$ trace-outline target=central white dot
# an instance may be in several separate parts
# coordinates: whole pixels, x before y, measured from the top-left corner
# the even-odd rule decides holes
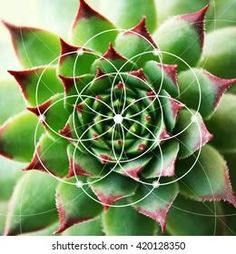
[[[123,120],[123,119],[122,115],[118,114],[116,114],[113,119],[115,120],[113,121],[117,124],[121,124]]]

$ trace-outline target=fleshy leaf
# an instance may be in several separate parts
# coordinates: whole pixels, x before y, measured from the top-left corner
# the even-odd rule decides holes
[[[67,236],[100,236],[104,235],[103,230],[102,232],[101,218],[99,217],[92,220],[86,221],[79,224],[76,224],[64,231],[62,235]]]
[[[0,106],[1,110],[0,119],[0,124],[2,124],[9,118],[19,113],[25,109],[25,103],[23,99],[19,88],[16,82],[12,79],[8,80],[1,80],[0,83]],[[12,103],[14,100],[14,104]]]
[[[34,138],[36,127],[38,124],[38,119],[31,113],[25,111],[9,119],[0,129],[0,154],[8,158],[25,162],[27,162],[31,160],[34,150]],[[36,141],[40,137],[43,132],[43,128],[39,123],[39,127],[36,134]]]
[[[42,103],[57,93],[63,92],[63,87],[61,81],[57,77],[56,72],[56,68],[52,67],[47,68],[46,66],[44,67],[38,67],[25,70],[21,71],[9,71],[10,74],[14,76],[20,87],[25,99],[31,106],[35,106]]]
[[[97,56],[92,53],[94,52],[88,49],[68,44],[68,43],[61,39],[61,52],[59,64],[59,74],[65,76],[70,77],[74,77],[90,73],[91,66],[94,61],[98,58]]]
[[[114,31],[107,31],[109,30],[116,29],[114,25],[104,17],[89,6],[84,0],[80,0],[80,6],[73,25],[72,34],[72,41],[77,45],[90,48],[100,52],[105,52],[110,42],[114,42],[117,32],[113,30]],[[97,34],[102,33],[99,35]]]
[[[42,123],[50,132],[53,136],[58,135],[55,133],[54,135],[54,132],[58,132],[65,126],[66,122],[69,117],[69,113],[67,109],[66,109],[64,105],[63,94],[57,94],[45,102],[35,107],[28,107],[27,109],[32,112],[37,116],[38,116]]]
[[[147,76],[151,82],[157,92],[159,88],[160,90],[160,84],[162,85],[161,88],[164,89],[174,97],[178,96],[177,76],[177,65],[173,65],[161,64],[154,61],[148,61],[144,66],[144,71]]]
[[[8,202],[2,202],[1,200],[0,205],[0,235],[3,235],[5,223],[7,215],[7,212]]]
[[[57,213],[55,205],[55,189],[57,184],[57,180],[52,177],[48,175],[37,172],[29,172],[23,176],[17,184],[14,191],[10,202],[5,230],[5,235],[14,235],[33,231],[42,229],[48,226],[52,223],[56,221],[57,217]]]
[[[228,28],[218,29],[215,31],[211,32],[206,35],[206,39],[204,45],[202,57],[200,62],[200,66],[212,73],[219,76],[223,78],[236,78],[236,71],[234,67],[232,67],[236,65],[236,46],[234,42],[236,39],[236,27],[226,27]],[[227,46],[226,44],[227,41]]]
[[[197,236],[201,235],[202,236],[209,235],[209,236],[222,234],[224,226],[224,220],[222,216],[216,216],[221,214],[221,204],[219,203],[202,202],[198,202],[188,199],[186,199],[179,194],[169,211],[166,230],[169,234],[177,236],[192,236],[196,235]]]
[[[100,161],[95,157],[87,152],[84,153],[82,152],[74,146],[73,145],[69,145],[67,152],[68,153],[69,163],[69,170],[68,177],[71,177],[75,175],[80,176],[100,176],[104,169],[104,165],[100,163]]]
[[[117,72],[117,70],[119,70],[123,72],[125,71],[129,71],[137,68],[136,64],[130,61],[121,55],[113,48],[112,44],[110,44],[108,49],[100,59],[98,59],[93,63],[92,68],[93,72],[97,72],[96,71],[99,67],[99,70],[105,73],[113,72]]]
[[[119,200],[123,199],[130,196],[134,195],[135,191],[137,187],[137,182],[124,176],[112,172],[107,176],[103,179],[97,182],[93,183],[96,179],[97,178],[90,178],[88,182],[92,183],[90,186],[93,191],[104,207],[105,209],[109,209],[108,208]]]
[[[236,151],[236,137],[235,133],[236,125],[236,96],[234,95],[233,95],[228,94],[224,95],[220,103],[218,108],[211,118],[206,122],[207,127],[214,136],[212,143],[219,151],[223,152],[227,152]]]
[[[53,61],[59,56],[60,50],[60,42],[58,36],[50,32],[35,28],[28,27],[24,27],[16,26],[4,21],[3,22],[10,32],[13,44],[14,47],[19,60],[24,67],[28,68],[36,66],[45,65],[49,64]],[[56,60],[53,64],[57,64]]]
[[[137,235],[135,236],[141,235],[139,236],[148,235],[155,235],[157,232],[157,226],[155,222],[149,218],[137,212],[133,207],[129,206],[125,207],[113,207],[111,208],[107,211],[103,213],[103,229],[106,235],[111,236],[124,236]]]
[[[127,31],[121,33],[117,36],[115,45],[117,50],[123,55],[127,58],[132,60],[132,61],[137,63],[139,67],[143,66],[144,63],[149,60],[155,60],[159,58],[153,54],[154,50],[156,50],[157,46],[151,35],[147,29],[146,26],[146,20],[144,17],[140,22],[139,24]]]
[[[201,55],[204,38],[204,19],[208,6],[207,6],[202,9],[196,12],[170,18],[160,26],[157,32],[154,37],[155,37],[161,50],[169,53],[174,54],[181,58],[185,61],[191,66],[195,66],[197,63]],[[189,68],[181,60],[169,54],[163,53],[163,62],[171,64],[177,64],[180,70]]]
[[[194,167],[182,179],[180,183],[180,191],[188,197],[198,201],[226,201],[232,204],[236,207],[236,197],[233,192],[230,180],[228,169],[226,163],[223,158],[215,149],[207,145],[203,147],[200,155]],[[196,160],[196,156],[193,156],[185,160],[181,160],[177,166],[176,172],[178,176],[182,176],[184,174],[188,171]]]
[[[157,23],[157,18],[155,5],[155,1],[153,0],[146,0],[145,2],[142,0],[128,0],[130,1],[125,0],[113,1],[113,2],[109,0],[102,0],[100,6],[101,4],[100,11],[105,14],[104,15],[113,21],[117,26],[121,28],[128,29],[132,27],[138,23],[143,16],[147,16],[147,26],[151,33],[152,32],[156,29]]]
[[[181,73],[178,78],[179,82],[180,94],[180,100],[187,106],[193,109],[197,110],[199,106],[200,101],[200,106],[199,111],[203,117],[210,117],[217,107],[218,106],[222,96],[229,87],[236,82],[236,79],[222,79],[211,74],[201,69],[192,69],[192,71],[189,70]]]
[[[94,196],[92,192],[87,185],[83,186],[84,190],[75,186],[76,179],[72,178],[68,181],[72,184],[64,183],[60,183],[57,189],[56,199],[57,203],[57,208],[59,216],[59,227],[56,233],[60,233],[68,228],[73,225],[79,223],[95,218],[102,210],[102,206],[92,199],[86,194],[87,192],[90,196]]]
[[[69,165],[66,150],[67,152],[67,148],[68,144],[67,141],[62,139],[58,140],[54,140],[47,135],[43,135],[40,139],[36,147],[35,152],[31,161],[30,164],[26,166],[24,170],[28,171],[31,170],[39,170],[45,172],[50,173],[54,175],[62,177],[66,175],[68,171]]]
[[[151,156],[142,156],[139,158],[126,163],[122,163],[119,167],[119,164],[115,169],[115,171],[126,176],[134,178],[139,178],[140,175],[145,166],[146,166],[151,159]]]
[[[202,118],[200,114],[195,111],[192,110],[191,113],[187,110],[181,110],[178,116],[175,131],[176,134],[181,133],[177,137],[180,142],[180,145],[179,158],[185,158],[191,155],[203,146],[213,138],[212,134],[210,134],[204,123]]]
[[[177,196],[179,191],[178,189],[178,185],[177,183],[173,183],[165,186],[159,186],[159,187],[152,190],[154,188],[149,186],[141,185],[137,191],[135,196],[131,197],[131,202],[135,202],[141,199],[147,195],[148,195],[146,198],[136,204],[134,204],[135,209],[140,213],[145,215],[145,216],[149,217],[155,221],[160,224],[163,233],[165,231],[167,216],[169,210],[173,202]]]
[[[142,174],[145,178],[155,178],[160,176],[164,176],[168,177],[176,175],[175,174],[175,165],[179,149],[179,143],[176,141],[165,141],[163,145],[161,147],[162,154],[161,155],[159,149],[156,149],[153,153],[153,157],[150,162],[146,167]]]

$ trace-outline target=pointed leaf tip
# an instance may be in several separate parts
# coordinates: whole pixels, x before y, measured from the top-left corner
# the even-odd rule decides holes
[[[205,7],[196,12],[191,13],[180,16],[180,18],[186,21],[191,23],[195,28],[200,37],[201,46],[203,47],[204,41],[204,35],[205,23],[204,21],[206,13],[209,7],[209,5],[206,5]]]
[[[178,65],[174,65],[164,64],[159,63],[157,64],[158,66],[164,73],[165,74],[172,80],[175,85],[177,85],[177,79],[178,69]]]
[[[144,72],[142,68],[140,69],[129,72],[129,75],[136,77],[144,81],[147,81],[147,79]]]
[[[110,43],[108,49],[104,54],[103,57],[107,59],[114,60],[126,60],[126,58],[125,58],[120,54],[116,51],[112,44],[113,43]]]
[[[50,99],[49,100],[35,107],[27,107],[27,111],[28,110],[33,113],[37,116],[44,115],[46,111],[47,111],[51,104],[52,103]]]
[[[146,17],[143,17],[139,23],[128,31],[125,33],[129,34],[129,33],[133,34],[140,35],[149,41],[149,43],[151,43],[153,47],[158,48],[158,47],[155,42],[148,30],[146,24]]]
[[[68,43],[61,38],[60,37],[61,51],[61,55],[66,54],[68,53],[77,51],[79,48],[78,46],[75,46]]]

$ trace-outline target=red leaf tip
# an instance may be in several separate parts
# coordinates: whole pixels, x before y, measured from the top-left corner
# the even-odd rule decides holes
[[[113,60],[127,60],[115,50],[112,44],[113,43],[110,43],[107,51],[104,53],[103,58]]]
[[[160,69],[163,70],[164,73],[172,80],[175,85],[177,85],[177,79],[178,67],[177,65],[161,64],[159,63],[157,64]]]

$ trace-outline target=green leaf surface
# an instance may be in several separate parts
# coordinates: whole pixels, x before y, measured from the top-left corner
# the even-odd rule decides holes
[[[68,143],[67,141],[63,139],[59,139],[55,140],[50,137],[51,136],[44,134],[46,135],[42,135],[36,147],[35,152],[32,159],[30,163],[25,169],[26,170],[38,170],[47,172],[60,177],[66,176],[68,172],[69,164],[67,156],[67,149]]]
[[[63,92],[63,86],[61,82],[57,76],[55,67],[49,67],[43,66],[45,67],[41,67],[33,68],[21,71],[8,71],[13,75],[20,86],[23,94],[25,98],[29,105],[35,106],[44,102],[48,99],[53,96],[57,93]]]
[[[0,83],[0,106],[1,110],[0,119],[0,124],[3,124],[8,118],[21,112],[25,107],[25,103],[16,82],[12,79],[8,79],[10,80],[1,80]],[[12,103],[14,100],[14,104]]]
[[[191,110],[191,114],[190,111],[184,109],[179,113],[175,130],[175,132],[180,143],[180,144],[179,158],[184,158],[188,157],[203,146],[212,139],[212,136],[207,129],[200,114],[195,111]]]
[[[90,178],[87,183],[91,183],[90,186],[93,191],[97,197],[98,199],[107,210],[111,204],[112,205],[117,202],[117,201],[131,196],[135,194],[135,191],[137,187],[137,182],[124,176],[112,172],[107,176],[105,178],[101,180],[94,178]],[[99,180],[97,182],[93,183],[95,180]]]
[[[69,183],[71,184],[65,183],[60,183],[57,189],[56,199],[57,201],[57,206],[59,217],[59,227],[56,233],[60,233],[68,228],[73,225],[79,223],[95,218],[98,214],[100,214],[102,210],[102,206],[98,203],[92,199],[87,194],[95,198],[92,192],[88,186],[84,186],[83,189],[75,186],[76,180],[75,178],[70,178]],[[83,180],[78,179],[82,182]]]
[[[211,118],[206,123],[207,126],[209,130],[214,136],[214,138],[211,143],[215,147],[220,151],[223,152],[227,152],[236,151],[236,137],[235,133],[236,123],[236,96],[234,95],[227,94],[225,95],[224,95],[220,103],[218,108]]]
[[[166,226],[166,220],[168,212],[172,204],[179,192],[177,183],[173,183],[165,186],[160,186],[156,188],[150,187],[152,186],[142,185],[140,186],[136,193],[136,195],[130,198],[132,202],[134,202],[141,201],[133,205],[138,212],[148,217],[149,217],[155,221],[160,224],[162,231],[164,231]]]
[[[7,211],[8,203],[6,202],[0,202],[0,236],[3,235],[4,231],[4,226],[5,226]]]
[[[19,60],[25,68],[30,68],[35,66],[46,65],[53,61],[59,56],[60,50],[60,44],[59,37],[53,33],[36,28],[15,26],[7,22],[3,22],[8,29],[10,33],[12,38],[12,42]],[[54,64],[56,64],[56,60]]]
[[[111,208],[107,211],[103,213],[102,221],[103,223],[103,229],[106,235],[111,236],[136,236],[153,235],[157,233],[157,224],[151,219],[139,213],[133,208],[129,206],[127,207],[123,207]]]
[[[72,30],[72,42],[77,45],[93,49],[100,52],[105,52],[110,42],[114,42],[115,38],[117,34],[117,31],[114,31],[115,27],[113,24],[104,17],[98,13],[93,9],[83,0],[81,0],[79,9],[74,22]]]
[[[39,172],[27,172],[18,182],[16,186],[13,194],[11,198],[10,203],[5,231],[5,235],[14,235],[39,230],[49,226],[56,221],[57,217],[57,213],[55,205],[55,190],[57,182],[54,178],[46,174],[43,174]]]
[[[207,145],[203,147],[199,158],[196,158],[196,154],[185,160],[181,160],[177,165],[176,172],[178,176],[182,176],[186,174],[180,182],[180,191],[188,197],[193,199],[197,201],[226,201],[236,206],[236,197],[232,189],[229,173],[226,163],[223,158],[213,147]]]
[[[38,124],[38,119],[30,112],[25,111],[9,119],[0,129],[0,154],[6,157],[16,160],[26,162],[30,161],[32,157],[35,148],[34,145],[34,138],[36,127]],[[43,132],[43,128],[40,124],[36,134],[36,141]]]
[[[101,218],[99,217],[92,220],[86,221],[79,224],[76,224],[71,227],[63,232],[62,236],[102,236],[104,235],[101,223]]]
[[[193,201],[185,198],[179,195],[173,204],[169,212],[167,223],[167,232],[175,236],[190,236],[219,235],[223,233],[223,229],[224,225],[223,218],[217,215],[221,214],[221,207],[219,203],[199,202]]]
[[[118,0],[113,2],[109,0],[102,0],[99,7],[100,12],[102,13],[111,20],[120,28],[122,28],[127,29],[132,27],[138,23],[143,16],[147,16],[147,26],[151,33],[152,32],[156,29],[157,23],[157,17],[155,5],[155,0],[145,0],[147,1],[139,0]]]

